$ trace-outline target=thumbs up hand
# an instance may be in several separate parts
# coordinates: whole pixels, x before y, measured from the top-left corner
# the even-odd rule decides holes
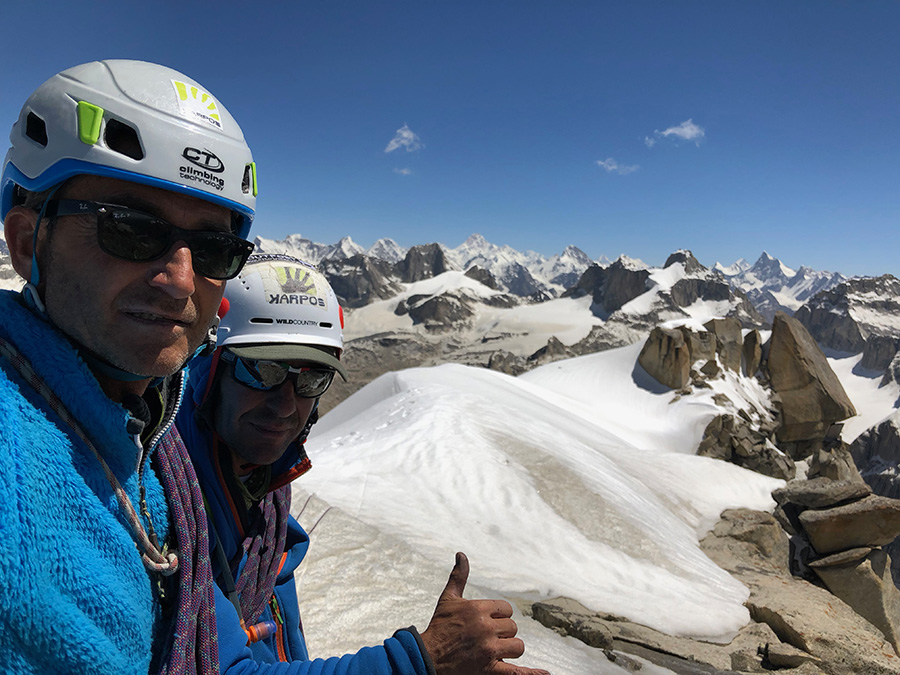
[[[523,655],[525,648],[523,641],[515,637],[518,629],[512,617],[512,607],[508,602],[501,600],[465,600],[463,596],[469,573],[468,558],[461,552],[456,554],[456,561],[447,583],[438,600],[434,614],[427,628],[422,634],[422,639],[439,675],[550,675],[547,671],[522,667],[507,663],[502,659],[514,659]]]

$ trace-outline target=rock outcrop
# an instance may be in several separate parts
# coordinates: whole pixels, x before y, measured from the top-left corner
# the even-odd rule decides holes
[[[607,316],[648,290],[647,284],[650,274],[648,270],[637,266],[627,259],[621,257],[605,268],[593,264],[583,273],[575,287],[565,293],[563,297],[579,297],[591,294],[595,313],[601,316]]]
[[[715,336],[716,348],[716,353],[724,367],[734,372],[739,372],[741,368],[743,340],[742,335],[741,324],[734,316],[722,319],[714,319],[704,324],[704,328]]]
[[[555,337],[551,337],[545,346],[537,350],[527,358],[527,361],[532,367],[575,356],[564,344]]]
[[[892,335],[873,335],[866,340],[863,349],[863,356],[860,362],[861,367],[868,370],[882,372],[888,368],[900,348],[900,336],[896,337]]]
[[[376,300],[391,298],[401,291],[401,286],[391,278],[393,271],[391,265],[382,260],[363,255],[357,255],[344,259],[326,259],[321,264],[321,269],[335,292],[341,305],[345,308],[356,308],[364,306]]]
[[[533,604],[532,617],[559,632],[604,650],[611,659],[619,653],[633,654],[677,673],[720,675],[740,673],[761,673],[773,671],[797,675],[886,675],[900,672],[900,659],[881,631],[848,605],[824,589],[791,575],[787,565],[789,546],[787,537],[771,514],[741,509],[725,511],[716,527],[700,543],[707,556],[747,586],[751,595],[746,603],[752,619],[729,644],[714,644],[666,635],[616,616],[590,610],[569,599],[559,598]]]
[[[794,553],[792,567],[796,573],[810,578],[817,577],[830,591],[878,629],[900,654],[900,593],[894,583],[889,555],[882,547],[894,541],[900,533],[900,501],[871,494],[871,490],[857,471],[847,450],[839,448],[830,452],[820,452],[811,464],[811,471],[821,475],[809,480],[792,482],[772,494],[778,504],[775,516],[792,535]]]
[[[453,265],[448,261],[444,249],[438,244],[434,243],[425,245],[415,246],[409,249],[405,258],[394,266],[395,272],[403,282],[410,283],[430,278],[454,269]]]
[[[433,331],[443,331],[450,330],[461,323],[469,319],[474,313],[467,298],[457,293],[445,293],[434,296],[411,296],[404,302],[399,302],[394,314],[402,315],[408,313],[414,324],[420,324]]]
[[[639,355],[638,362],[652,377],[662,384],[673,389],[680,389],[686,386],[690,380],[692,360],[689,343],[685,339],[683,332],[677,329],[669,329],[658,326],[652,330]]]
[[[498,289],[497,281],[493,275],[487,270],[478,266],[474,266],[465,271],[465,275],[477,281],[494,290]]]
[[[809,333],[799,321],[780,312],[775,315],[768,353],[767,370],[772,389],[780,396],[782,421],[778,431],[779,442],[811,441],[824,439],[830,427],[836,422],[856,415],[856,410],[817,344]]]
[[[728,461],[753,471],[777,478],[788,480],[793,479],[797,473],[795,463],[772,443],[771,438],[774,432],[775,425],[759,428],[734,415],[722,414],[714,418],[705,429],[703,438],[697,451],[698,455]]]
[[[743,374],[748,377],[754,377],[759,371],[762,359],[762,343],[760,334],[758,330],[754,328],[748,332],[743,341],[742,354]]]
[[[854,462],[862,477],[876,494],[896,499],[900,499],[900,446],[900,410],[874,427],[861,434],[851,445],[849,449]]]
[[[699,362],[704,362],[699,368],[705,377],[714,377],[719,374],[719,364],[734,372],[740,372],[743,355],[742,326],[735,317],[714,319],[704,324],[705,331],[695,331],[686,326],[667,328],[659,325],[651,331],[639,356],[638,363],[657,381],[673,389],[682,389],[692,380],[692,367]]]
[[[894,499],[900,499],[900,428],[900,412],[896,412],[882,422],[862,434],[851,444],[849,451],[863,479],[875,494]],[[884,547],[892,562],[892,574],[895,584],[900,586],[900,539],[896,539]]]

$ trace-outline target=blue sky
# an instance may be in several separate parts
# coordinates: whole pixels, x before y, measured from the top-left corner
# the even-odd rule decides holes
[[[183,71],[207,87],[239,120],[259,166],[260,188],[255,234],[277,239],[292,233],[330,244],[346,234],[365,247],[386,236],[405,246],[438,241],[454,248],[476,231],[492,242],[550,255],[573,243],[594,258],[624,253],[658,265],[676,248],[690,248],[704,264],[756,258],[763,249],[789,264],[854,274],[897,273],[900,227],[900,2],[590,2],[586,0],[456,0],[452,2],[332,0],[281,2],[49,2],[22,0],[1,5],[0,127],[10,127],[27,95],[47,77],[71,65],[100,58],[135,58],[158,62]]]

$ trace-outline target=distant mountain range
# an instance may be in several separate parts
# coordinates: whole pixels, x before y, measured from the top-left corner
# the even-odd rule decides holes
[[[548,298],[559,297],[576,285],[582,274],[592,265],[606,268],[613,262],[605,258],[593,260],[577,246],[569,246],[560,254],[548,257],[531,251],[521,252],[510,247],[492,244],[479,234],[473,234],[459,246],[452,249],[440,244],[451,269],[466,271],[474,267],[487,271],[496,281],[498,289],[522,297],[531,297],[539,294]],[[742,259],[728,266],[716,262],[711,269],[722,275],[732,287],[741,290],[765,319],[770,322],[777,310],[791,314],[816,293],[834,287],[848,278],[840,273],[817,271],[804,266],[795,271],[764,251],[753,265]],[[323,260],[346,259],[361,255],[394,264],[402,260],[410,251],[388,238],[380,239],[367,250],[346,237],[331,245],[315,243],[296,234],[281,240],[256,237],[257,251],[286,253],[319,265]]]
[[[819,292],[830,289],[848,279],[843,274],[816,271],[804,266],[795,271],[764,251],[755,264],[751,265],[742,259],[727,267],[717,263],[713,267],[726,277],[732,285],[743,290],[760,313],[770,322],[777,310],[792,314],[809,299]]]
[[[592,266],[608,268],[613,262],[605,258],[593,260],[577,246],[568,246],[562,253],[548,257],[531,251],[521,252],[508,246],[497,246],[478,234],[473,234],[457,248],[449,248],[442,244],[435,244],[443,253],[443,264],[447,269],[467,272],[475,278],[489,279],[496,289],[517,297],[536,300],[560,297],[576,286],[584,273]],[[766,321],[770,321],[777,310],[792,314],[818,292],[831,289],[848,278],[839,273],[818,271],[804,266],[795,271],[764,251],[753,265],[741,259],[728,266],[716,262],[711,269],[722,276],[732,288],[742,291]],[[361,256],[392,265],[400,264],[411,250],[388,238],[381,238],[366,250],[347,236],[332,244],[317,243],[296,234],[278,241],[257,236],[255,243],[257,252],[278,252],[292,255],[316,265],[331,261],[332,267],[346,269],[346,264],[334,265],[337,261],[348,261]],[[7,247],[0,232],[0,288],[18,288],[21,283],[9,264]],[[629,266],[648,267],[639,260],[629,259]]]

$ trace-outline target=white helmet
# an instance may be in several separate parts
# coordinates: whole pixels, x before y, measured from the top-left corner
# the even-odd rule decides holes
[[[24,105],[10,135],[11,146],[5,158],[0,186],[0,220],[14,204],[16,185],[34,193],[46,190],[75,175],[86,174],[117,178],[179,192],[224,206],[241,216],[237,234],[247,239],[254,213],[257,190],[256,168],[240,127],[224,107],[195,81],[168,67],[139,61],[109,60],[72,67],[50,78],[31,95]]]
[[[342,349],[343,312],[327,279],[311,265],[289,256],[278,254],[251,255],[239,276],[227,282],[223,302],[226,308],[217,333],[217,347],[226,348],[240,357],[283,361],[302,360],[322,364],[337,370],[343,379],[347,379],[346,370],[339,360]]]

